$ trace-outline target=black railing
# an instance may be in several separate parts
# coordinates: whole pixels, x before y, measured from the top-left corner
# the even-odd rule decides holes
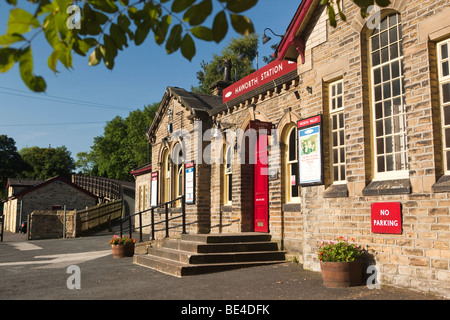
[[[4,241],[3,240],[4,226],[4,215],[2,215],[4,214],[0,215],[0,221],[1,225],[0,232],[0,242]]]
[[[133,231],[137,228],[132,226],[132,217],[139,216],[139,242],[143,242],[143,228],[147,227],[151,227],[151,240],[155,240],[155,232],[161,231],[165,231],[165,237],[168,238],[169,236],[169,230],[172,229],[182,227],[182,234],[186,234],[186,223],[185,200],[184,194],[183,196],[151,208],[128,216],[120,219],[120,236],[122,237],[124,232],[128,230],[130,238],[132,238]],[[176,216],[169,217],[169,205],[178,201],[181,201],[181,214]],[[162,208],[163,206],[165,209],[165,220],[155,222],[154,216],[156,208]],[[142,225],[142,215],[150,211],[151,213],[151,223],[146,225]],[[178,225],[174,225],[169,227],[169,221],[174,220],[182,217],[182,223]],[[156,226],[160,224],[164,224],[164,227],[159,229],[155,229],[155,225]],[[125,224],[128,220],[128,229],[124,230],[123,225],[125,221]]]

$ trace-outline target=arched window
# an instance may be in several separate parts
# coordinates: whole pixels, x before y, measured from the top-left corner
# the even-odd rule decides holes
[[[174,167],[172,180],[173,182],[173,195],[172,200],[173,200],[182,196],[184,192],[183,187],[184,187],[183,172],[184,165],[183,160],[183,153],[181,145],[179,143],[174,146],[172,153],[173,165]],[[177,201],[174,206],[181,206],[181,201]]]
[[[374,30],[370,38],[370,59],[373,120],[374,118],[373,130],[375,153],[375,178],[389,179],[408,177],[406,146],[406,127],[404,97],[405,93],[404,88],[402,37],[401,16],[397,14],[392,14],[381,20],[379,27]]]
[[[224,161],[224,205],[231,205],[232,201],[232,151],[231,146],[225,146]]]
[[[300,202],[299,189],[297,184],[298,178],[298,157],[297,136],[297,132],[295,124],[290,124],[286,129],[284,137],[285,149],[284,159],[285,167],[284,174],[285,194],[285,198],[287,203],[296,203]]]
[[[161,178],[161,203],[169,202],[170,198],[170,174],[171,170],[170,169],[169,152],[168,148],[163,151],[162,161],[163,160],[161,168],[162,177]]]

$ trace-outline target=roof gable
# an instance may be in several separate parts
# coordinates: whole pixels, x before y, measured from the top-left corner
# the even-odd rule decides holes
[[[13,199],[21,197],[27,194],[35,191],[43,187],[55,182],[60,181],[72,187],[73,188],[78,190],[93,198],[98,199],[98,196],[65,179],[64,177],[60,176],[56,176],[52,178],[51,178],[22,191],[13,195],[10,197],[4,200],[1,201],[3,202],[8,201]]]

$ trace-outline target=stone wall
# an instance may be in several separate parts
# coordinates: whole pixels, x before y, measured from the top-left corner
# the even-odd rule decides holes
[[[53,210],[39,210],[31,212],[30,223],[28,232],[29,236],[29,240],[50,239],[61,238],[65,237],[70,238],[74,237],[76,228],[75,227],[74,216],[77,211],[66,211],[65,216],[63,210],[51,211]],[[64,232],[64,224],[65,226],[65,235]]]

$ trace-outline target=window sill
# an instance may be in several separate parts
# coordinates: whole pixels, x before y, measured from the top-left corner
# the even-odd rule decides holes
[[[443,175],[443,176],[438,179],[438,180],[432,187],[433,192],[439,193],[442,192],[450,192],[450,176],[448,175]]]
[[[411,194],[411,185],[409,179],[395,179],[393,180],[373,181],[368,184],[363,190],[363,195],[366,196],[391,195],[406,194]]]
[[[348,197],[348,191],[347,184],[334,184],[330,186],[324,191],[323,196],[325,198],[335,198]]]

